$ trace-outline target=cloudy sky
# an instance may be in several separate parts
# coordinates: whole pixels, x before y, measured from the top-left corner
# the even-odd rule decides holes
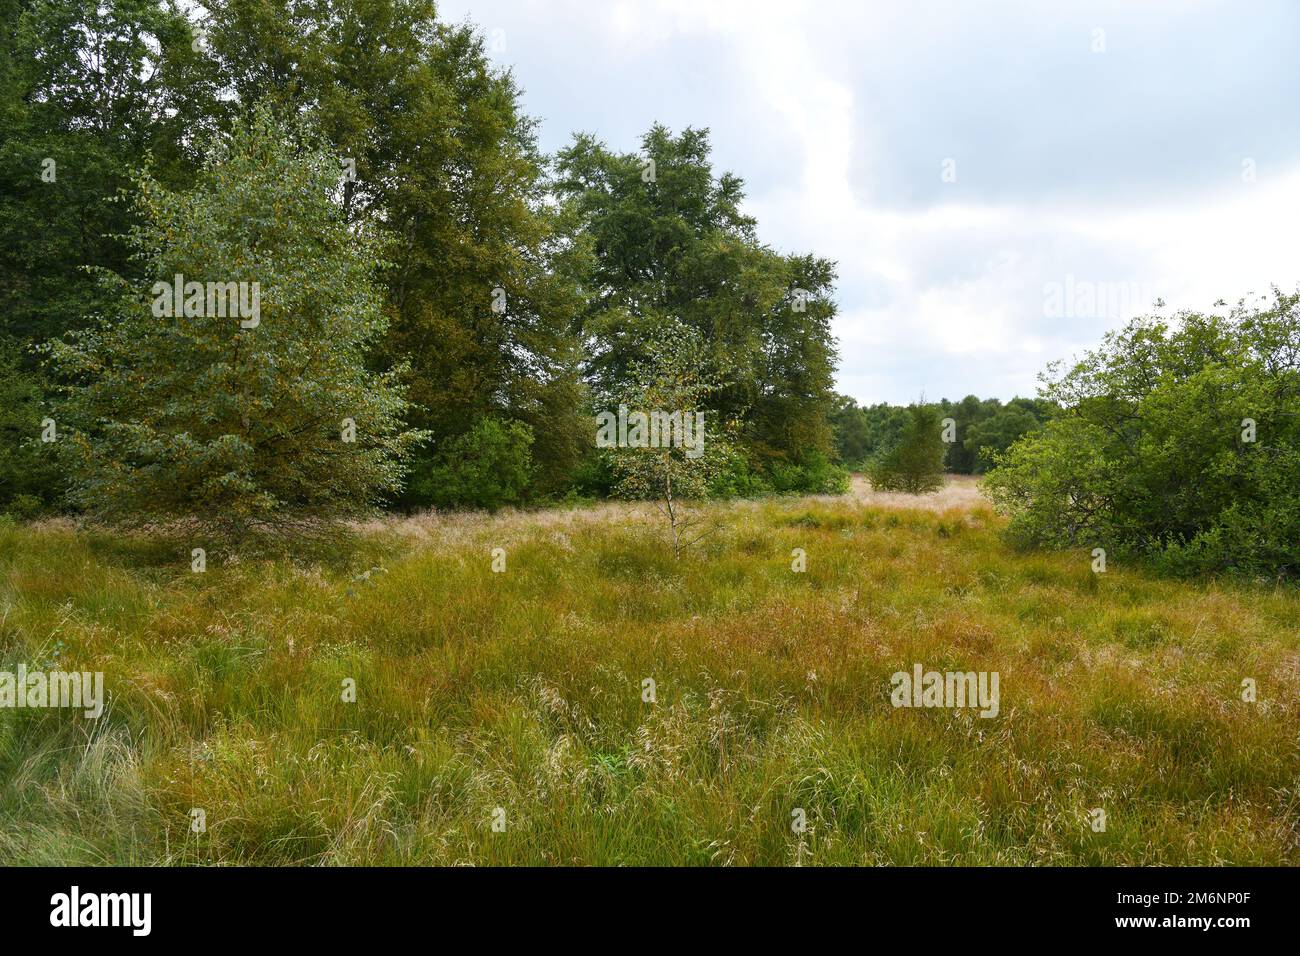
[[[710,128],[716,167],[741,175],[764,242],[784,252],[810,251],[839,261],[839,389],[864,402],[1034,394],[1037,372],[1050,360],[1075,354],[1161,297],[1168,312],[1300,283],[1300,4],[1291,0],[1151,0],[1006,2],[675,0],[450,0],[440,6],[445,20],[470,20],[484,33],[496,62],[513,69],[548,152],[565,144],[576,130],[592,132],[617,149],[633,150],[651,122]]]

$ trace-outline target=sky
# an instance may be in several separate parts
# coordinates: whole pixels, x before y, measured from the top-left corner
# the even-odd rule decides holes
[[[653,122],[710,129],[715,169],[740,175],[761,241],[784,253],[813,253],[837,261],[838,390],[864,403],[1035,395],[1038,374],[1049,361],[1076,356],[1135,315],[1172,313],[1300,284],[1300,3],[1289,0],[1115,0],[771,2],[761,0],[449,0],[439,6],[443,20],[470,21],[483,33],[493,62],[514,72],[544,151],[560,149],[578,131],[593,133],[613,148],[632,152]]]

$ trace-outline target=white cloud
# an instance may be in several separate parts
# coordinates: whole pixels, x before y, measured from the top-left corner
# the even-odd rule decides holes
[[[1300,140],[1272,115],[1300,83],[1288,73],[1240,70],[1209,77],[1195,60],[1268,65],[1260,50],[1294,14],[1284,4],[1260,7],[1247,22],[1226,5],[1201,3],[1171,21],[1171,10],[1105,2],[1029,16],[1021,5],[815,3],[670,0],[538,4],[485,0],[466,13],[486,28],[503,25],[513,39],[508,59],[526,91],[525,107],[544,118],[543,143],[559,146],[574,128],[588,129],[626,150],[653,121],[711,126],[717,166],[745,177],[762,238],[781,250],[813,252],[839,261],[840,388],[863,401],[907,401],[919,394],[1030,394],[1044,362],[1091,346],[1119,317],[1056,319],[1043,315],[1044,284],[1073,276],[1083,281],[1141,283],[1175,306],[1199,306],[1300,279],[1293,235],[1300,207]],[[1090,58],[1087,45],[1094,25],[1106,25],[1109,53]],[[1260,154],[1258,181],[1241,182],[1240,158]],[[958,153],[958,183],[940,182],[940,162]]]

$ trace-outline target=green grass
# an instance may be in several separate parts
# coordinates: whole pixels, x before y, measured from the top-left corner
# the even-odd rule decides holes
[[[983,507],[934,513],[808,500],[718,507],[721,530],[680,563],[647,523],[625,508],[415,520],[370,533],[356,554],[331,564],[210,560],[207,574],[190,574],[187,550],[78,533],[67,527],[0,525],[0,671],[18,663],[104,672],[111,708],[98,722],[64,711],[0,710],[0,864],[1291,864],[1300,860],[1300,595],[1293,589],[1165,579],[1116,563],[1094,576],[1089,553],[1016,554],[999,541],[999,520]],[[928,669],[1000,672],[1001,715],[987,720],[967,710],[892,708],[889,676],[918,662]],[[492,548],[507,549],[506,573],[491,573]],[[1242,678],[1257,680],[1258,702],[1240,700]],[[807,551],[808,572],[791,572],[791,549]],[[1106,809],[1106,832],[1092,832],[1087,812]],[[190,809],[204,809],[207,832],[190,832]],[[340,700],[344,678],[357,681],[358,702]],[[657,703],[642,702],[642,679],[655,680]],[[791,831],[795,808],[806,812],[807,832]],[[492,831],[494,808],[505,809],[506,831]]]

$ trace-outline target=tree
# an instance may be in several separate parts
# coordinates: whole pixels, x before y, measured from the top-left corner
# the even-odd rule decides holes
[[[667,321],[651,336],[648,358],[630,366],[630,381],[619,390],[619,413],[607,410],[599,419],[598,444],[611,449],[616,495],[630,500],[653,500],[668,526],[675,559],[713,530],[703,514],[690,505],[708,497],[711,485],[726,468],[733,451],[726,424],[705,409],[702,404],[725,387],[726,368],[703,361],[701,335],[683,323]],[[711,432],[707,418],[713,417]]]
[[[944,481],[944,458],[946,447],[942,439],[941,417],[937,406],[918,403],[907,407],[907,416],[896,444],[875,461],[869,470],[869,477],[874,488],[882,490],[904,491],[913,494],[927,493],[942,488]]]
[[[1300,573],[1300,293],[1273,292],[1273,297],[1241,302],[1226,314],[1185,311],[1170,322],[1158,317],[1137,318],[1065,370],[1056,363],[1043,375],[1042,397],[1060,404],[1060,411],[1040,430],[1011,445],[985,483],[998,507],[1010,516],[1009,533],[1030,545],[1105,547],[1114,553],[1148,555],[1177,570],[1241,571],[1282,576]]]
[[[213,83],[225,85],[218,107],[233,116],[266,99],[283,111],[310,113],[335,150],[342,204],[351,221],[371,221],[390,238],[391,262],[382,275],[392,319],[381,353],[388,364],[407,362],[412,423],[431,432],[437,449],[471,432],[485,418],[521,420],[534,433],[535,491],[546,494],[564,488],[582,455],[584,393],[579,376],[580,348],[569,321],[582,307],[553,205],[548,202],[545,163],[537,148],[534,122],[521,111],[519,89],[510,73],[494,69],[474,28],[437,22],[434,0],[210,0],[208,7],[206,56]],[[402,500],[407,505],[428,504],[428,485],[420,482]],[[423,468],[431,467],[434,451],[422,451]]]
[[[189,24],[174,4],[143,0],[0,0],[0,227],[0,312],[5,334],[31,344],[86,325],[106,306],[105,291],[83,267],[100,265],[126,277],[135,267],[122,236],[132,223],[133,204],[113,201],[120,191],[132,189],[131,175],[151,155],[156,177],[175,185],[189,178],[195,166],[184,150],[185,133],[193,124],[169,81],[192,44]]]
[[[237,543],[255,534],[321,531],[337,518],[362,515],[400,486],[404,460],[421,436],[399,423],[407,404],[393,374],[367,371],[363,355],[387,327],[380,297],[369,279],[377,263],[377,245],[367,230],[349,226],[330,196],[338,178],[335,158],[295,124],[283,125],[261,109],[213,148],[192,192],[175,194],[146,176],[138,186],[138,225],[129,240],[151,285],[142,286],[101,270],[114,304],[109,319],[50,346],[51,360],[66,382],[67,399],[57,417],[65,432],[59,443],[72,479],[71,498],[93,519],[120,526],[185,525],[221,541]]]
[[[872,450],[870,429],[864,410],[850,397],[836,394],[834,398],[830,418],[834,436],[836,456],[847,467],[856,469],[862,467]]]
[[[862,409],[867,425],[869,450],[864,460],[866,471],[870,471],[870,465],[882,457],[899,443],[908,417],[907,407],[879,403]]]
[[[1002,455],[1012,444],[1023,436],[1041,427],[1042,421],[1037,414],[1023,406],[1011,403],[991,416],[973,423],[967,428],[964,445],[967,455],[973,458],[974,464],[972,469],[973,473],[983,473],[993,466],[998,456]]]
[[[946,447],[945,463],[948,471],[961,474],[969,474],[975,471],[976,453],[966,448],[965,441],[970,429],[986,418],[996,413],[1001,407],[1001,403],[997,398],[981,400],[976,395],[968,395],[959,402],[954,403],[945,398],[939,404],[941,418],[952,418],[955,424],[953,440],[945,443]]]
[[[733,370],[729,385],[713,396],[714,407],[725,419],[738,421],[746,453],[763,467],[833,453],[828,416],[836,352],[830,325],[833,314],[834,263],[811,256],[782,256],[757,241],[755,220],[742,212],[743,182],[732,174],[713,175],[707,130],[688,129],[677,135],[656,124],[642,139],[640,154],[613,152],[590,136],[580,135],[558,155],[556,191],[563,201],[563,218],[574,239],[573,263],[585,293],[586,305],[577,322],[589,352],[586,368],[590,385],[600,399],[611,394],[630,374],[658,327],[670,317],[697,332],[706,358],[726,358]]]

